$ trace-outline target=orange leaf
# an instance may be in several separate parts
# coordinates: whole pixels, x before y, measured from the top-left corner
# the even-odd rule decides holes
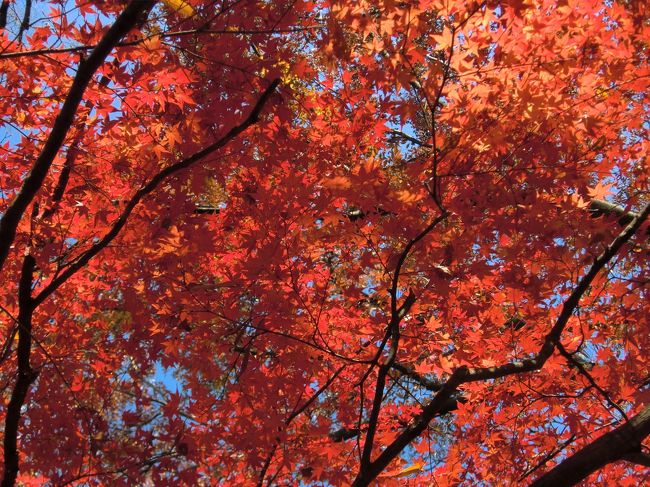
[[[184,17],[190,17],[194,15],[194,11],[192,7],[183,0],[163,0],[163,3],[170,8],[176,11]]]

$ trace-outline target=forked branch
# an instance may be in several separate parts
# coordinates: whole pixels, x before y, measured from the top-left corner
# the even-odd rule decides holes
[[[495,367],[477,368],[460,367],[454,371],[438,392],[406,429],[373,461],[363,467],[352,485],[357,486],[366,486],[382,472],[404,449],[408,445],[426,430],[431,420],[436,417],[463,383],[482,381],[534,371],[541,369],[554,352],[569,319],[573,314],[583,296],[597,275],[611,260],[626,242],[628,242],[642,225],[650,213],[650,204],[647,204],[644,208],[595,260],[586,275],[582,277],[564,304],[561,312],[554,325],[546,337],[538,353],[532,358]]]

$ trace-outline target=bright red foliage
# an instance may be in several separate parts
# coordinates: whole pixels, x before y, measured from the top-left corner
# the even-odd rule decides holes
[[[631,0],[359,1],[255,0],[3,1],[0,6],[2,145],[0,179],[0,315],[4,485],[135,485],[273,485],[315,484],[528,485],[598,484],[640,485],[649,474],[650,384],[647,257],[650,11],[644,2]]]

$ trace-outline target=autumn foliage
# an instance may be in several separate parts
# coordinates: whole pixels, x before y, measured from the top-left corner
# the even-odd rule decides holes
[[[650,130],[650,9],[640,0],[361,0],[102,0],[3,0],[0,6],[0,267],[0,361],[3,485],[523,485],[642,485],[650,473],[650,326],[648,322],[648,138]]]

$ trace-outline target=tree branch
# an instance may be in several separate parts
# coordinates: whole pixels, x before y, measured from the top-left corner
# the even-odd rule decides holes
[[[392,364],[392,369],[397,371],[403,375],[412,379],[428,390],[435,392],[439,391],[443,385],[441,383],[427,378],[416,372],[411,368],[402,364],[396,362]]]
[[[397,306],[397,297],[400,273],[403,265],[414,246],[425,237],[441,222],[446,219],[447,213],[443,212],[415,237],[408,242],[399,257],[393,277],[390,290],[391,302],[391,319],[388,325],[387,334],[383,341],[378,353],[382,353],[387,337],[391,338],[391,345],[388,355],[379,368],[375,388],[375,392],[368,422],[368,428],[361,457],[360,472],[364,471],[371,463],[372,450],[382,402],[384,397],[384,390],[388,374],[396,359],[400,335],[399,326],[403,318],[409,311],[416,299],[415,294],[411,291],[400,307]]]
[[[576,484],[594,472],[610,463],[626,459],[630,455],[640,454],[641,443],[650,433],[650,404],[629,421],[600,437],[581,449],[533,482],[530,487],[554,487],[571,486]]]
[[[327,390],[340,374],[347,366],[347,364],[345,364],[338,368],[334,373],[303,405],[292,412],[285,421],[285,428],[289,426],[292,421],[306,410]],[[259,487],[263,486],[265,477],[269,467],[280,443],[279,437],[271,449],[264,463],[259,475],[259,479],[257,485]],[[269,485],[273,482],[269,481]]]
[[[18,41],[19,45],[22,41],[23,35],[29,27],[30,25],[31,18],[32,0],[25,0],[25,7],[22,21],[21,22],[17,36]]]
[[[0,271],[3,266],[15,237],[17,227],[25,211],[41,187],[56,155],[60,149],[73,122],[78,106],[81,101],[86,88],[95,72],[102,64],[115,45],[135,26],[141,21],[143,16],[154,4],[154,0],[133,0],[119,16],[100,41],[86,60],[80,63],[71,87],[42,150],[16,196],[0,219]]]
[[[589,210],[592,214],[592,216],[596,217],[604,215],[609,215],[613,214],[619,216],[619,222],[624,225],[629,224],[632,220],[638,216],[638,214],[634,212],[628,212],[622,207],[606,201],[597,199],[592,199],[589,203]]]
[[[19,457],[17,445],[18,429],[20,421],[22,408],[30,386],[36,378],[38,374],[31,369],[30,360],[32,336],[32,316],[34,307],[31,294],[35,261],[34,256],[26,255],[23,260],[18,297],[19,302],[17,358],[18,372],[17,377],[6,412],[3,444],[4,448],[4,475],[1,486],[5,487],[14,486],[19,469]]]
[[[637,452],[629,453],[622,456],[622,460],[626,461],[650,468],[650,454],[639,451]]]
[[[620,413],[622,418],[627,421],[628,418],[625,412],[611,397],[608,392],[601,387],[587,370],[582,363],[575,359],[574,354],[576,353],[569,353],[561,343],[557,343],[558,350],[562,356],[566,358],[571,365],[577,368],[581,375],[586,378],[590,385],[598,391],[608,404],[611,407],[615,409]]]
[[[431,144],[424,142],[402,131],[398,130],[391,130],[387,132],[389,136],[390,135],[401,138],[416,145],[427,148],[432,148]]]
[[[119,233],[126,224],[130,215],[143,198],[155,190],[161,182],[170,176],[186,168],[199,161],[208,155],[223,147],[249,127],[257,122],[263,108],[280,82],[280,79],[275,79],[261,95],[246,119],[234,127],[220,139],[189,157],[167,167],[159,172],[145,185],[140,188],[129,201],[121,214],[107,233],[84,253],[80,256],[64,271],[47,285],[34,299],[35,306],[39,305],[73,275],[86,265],[89,261],[106,247]]]
[[[581,298],[596,276],[641,226],[650,213],[650,204],[647,204],[641,213],[634,218],[630,223],[595,260],[588,272],[579,282],[564,304],[561,313],[545,340],[538,353],[532,358],[495,367],[481,368],[469,368],[465,366],[456,369],[431,401],[405,430],[372,462],[362,469],[352,485],[356,486],[366,486],[389,465],[392,460],[398,456],[407,445],[424,432],[433,418],[440,414],[459,386],[465,383],[494,379],[541,369],[552,354],[568,321],[578,305]]]
[[[559,446],[546,455],[534,466],[526,471],[518,480],[521,481],[528,477],[547,463],[563,451],[572,443],[576,440],[576,435],[573,435],[566,440],[562,442]]]
[[[0,6],[0,29],[5,29],[7,21],[7,17],[9,5],[9,0],[3,0],[1,5]]]

